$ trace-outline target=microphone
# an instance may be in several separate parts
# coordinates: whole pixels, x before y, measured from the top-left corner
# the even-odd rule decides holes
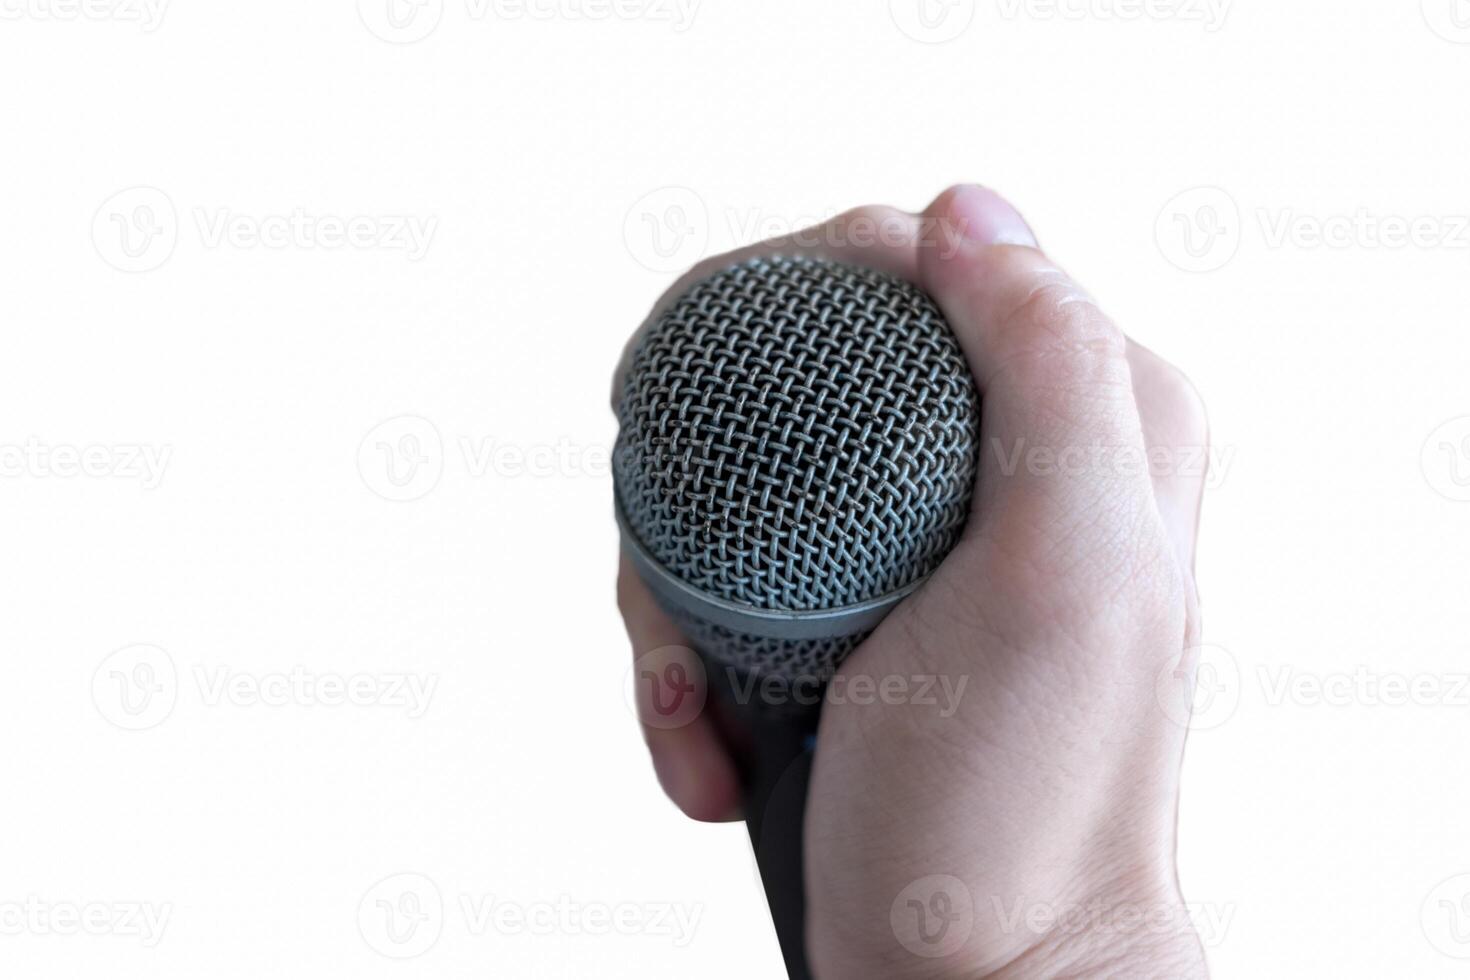
[[[846,657],[899,602],[918,588],[958,541],[969,514],[978,453],[979,396],[959,344],[936,304],[918,286],[874,270],[811,257],[776,256],[751,259],[697,281],[658,315],[634,348],[618,399],[619,429],[613,464],[616,508],[624,550],[660,605],[680,627],[704,660],[716,717],[741,770],[748,827],[788,973],[805,978],[802,818],[823,688]]]

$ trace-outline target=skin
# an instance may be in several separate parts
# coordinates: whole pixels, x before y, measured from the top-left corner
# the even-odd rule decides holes
[[[713,259],[692,271],[657,303],[650,321],[694,279],[752,255],[803,252],[878,268],[918,283],[937,300],[956,332],[982,395],[982,456],[972,515],[963,539],[927,583],[894,611],[845,663],[836,682],[930,676],[965,686],[947,714],[916,699],[833,699],[824,706],[813,769],[806,828],[809,960],[819,977],[1076,977],[1205,977],[1203,951],[1183,909],[1174,860],[1179,777],[1187,723],[1159,692],[1159,677],[1191,676],[1200,628],[1193,565],[1204,472],[1196,465],[1121,466],[1094,460],[1139,460],[1169,449],[1176,464],[1208,445],[1202,402],[1181,372],[1128,338],[1042,250],[1020,214],[992,191],[966,184],[946,191],[919,215],[881,207],[858,208],[817,229]],[[738,818],[737,771],[710,719],[702,714],[676,728],[658,727],[645,711],[645,733],[661,785],[683,812],[700,821]],[[624,559],[617,594],[635,656],[685,643]],[[930,902],[941,875],[955,932],[940,957],[905,931],[907,899]],[[1016,448],[1091,451],[1080,466],[996,465]],[[1016,921],[1016,909],[1049,911],[1070,919]]]

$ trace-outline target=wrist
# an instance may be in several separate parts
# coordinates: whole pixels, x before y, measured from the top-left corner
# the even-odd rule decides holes
[[[930,876],[904,888],[893,902],[891,935],[836,935],[844,930],[816,929],[811,954],[816,976],[905,978],[920,977],[942,980],[1047,980],[1055,977],[1202,980],[1208,975],[1193,911],[1179,893],[1171,865],[1152,871],[1135,871],[1100,880],[1090,874],[1070,887],[1057,887],[1057,881],[1018,883],[998,889],[973,878]]]

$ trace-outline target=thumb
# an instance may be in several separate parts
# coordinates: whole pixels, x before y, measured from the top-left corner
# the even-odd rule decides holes
[[[920,280],[945,313],[968,359],[982,397],[981,453],[972,526],[987,537],[1005,536],[1007,549],[1033,555],[1053,550],[1057,540],[1068,540],[1073,557],[1085,560],[1094,549],[1116,549],[1119,525],[1135,527],[1153,508],[1145,441],[1133,389],[1125,335],[1066,273],[1045,256],[1019,212],[993,192],[973,185],[946,190],[925,213],[947,233],[920,256]],[[1104,521],[1102,510],[1118,519]]]

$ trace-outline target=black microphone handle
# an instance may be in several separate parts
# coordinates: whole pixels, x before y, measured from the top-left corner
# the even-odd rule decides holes
[[[803,871],[803,835],[805,808],[813,756],[812,750],[821,709],[821,689],[785,691],[777,704],[768,703],[760,684],[731,667],[707,657],[705,662],[710,698],[718,723],[741,771],[745,820],[788,974],[791,980],[810,980],[805,948],[805,895]]]

